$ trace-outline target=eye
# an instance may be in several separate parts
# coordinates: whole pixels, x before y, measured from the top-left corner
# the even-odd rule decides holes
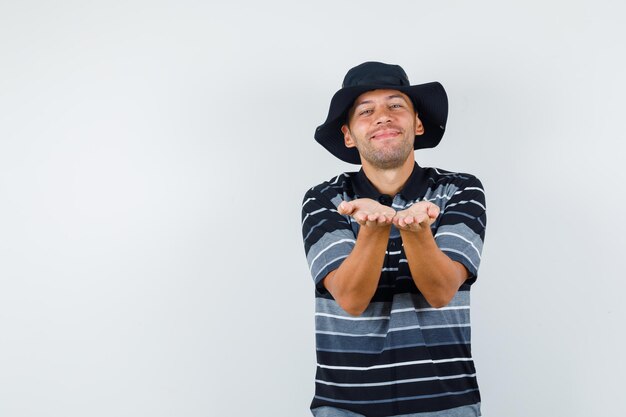
[[[370,109],[366,109],[360,112],[359,113],[360,117],[362,115],[367,115],[371,113],[373,111]]]
[[[396,103],[395,104],[391,104],[390,107],[393,108],[399,108],[404,107],[400,104]]]

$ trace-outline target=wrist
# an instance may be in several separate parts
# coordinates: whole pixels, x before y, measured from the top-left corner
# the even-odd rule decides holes
[[[417,229],[399,229],[401,237],[403,241],[410,240],[416,244],[421,245],[425,245],[435,241],[434,240],[431,229],[429,225],[422,225]]]
[[[359,227],[358,235],[364,237],[372,239],[388,239],[391,229],[391,224],[386,225],[375,225],[369,226],[363,225]]]

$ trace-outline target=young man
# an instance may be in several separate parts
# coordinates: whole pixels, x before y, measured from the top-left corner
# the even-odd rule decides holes
[[[469,290],[477,276],[486,225],[485,198],[481,182],[472,175],[421,167],[414,161],[414,149],[435,147],[442,138],[447,117],[447,97],[442,86],[437,82],[411,86],[402,67],[375,62],[367,62],[349,70],[342,87],[332,98],[327,121],[316,129],[315,139],[334,155],[344,161],[362,165],[361,171],[344,173],[307,191],[302,205],[302,223],[305,252],[316,290],[316,346],[317,354],[316,393],[310,408],[315,417],[480,416],[480,397],[470,347]]]

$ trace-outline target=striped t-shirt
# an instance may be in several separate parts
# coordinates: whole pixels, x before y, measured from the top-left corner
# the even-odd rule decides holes
[[[314,398],[310,407],[315,417],[459,416],[480,416],[480,398],[470,346],[470,286],[476,279],[480,262],[486,224],[485,197],[481,182],[473,175],[450,172],[434,168],[422,168],[416,163],[409,179],[400,192],[394,196],[379,194],[362,171],[344,173],[307,191],[302,205],[302,226],[305,251],[310,271],[315,283],[315,317],[317,366]],[[354,317],[342,310],[322,284],[322,279],[343,262],[354,246],[360,226],[350,216],[338,214],[337,207],[342,202],[358,198],[371,198],[400,211],[419,201],[429,201],[438,205],[442,211],[431,227],[438,247],[453,260],[462,263],[471,275],[447,306],[435,309],[429,305],[412,280],[399,231],[392,226],[378,287],[368,307],[362,315]]]

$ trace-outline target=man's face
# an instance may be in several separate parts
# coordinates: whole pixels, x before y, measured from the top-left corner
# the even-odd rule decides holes
[[[342,126],[345,144],[349,148],[356,147],[361,157],[362,161],[380,169],[390,169],[400,167],[407,159],[413,155],[415,135],[421,135],[424,131],[423,125],[413,108],[410,98],[397,90],[373,90],[362,94],[355,101],[349,113],[347,123]]]

